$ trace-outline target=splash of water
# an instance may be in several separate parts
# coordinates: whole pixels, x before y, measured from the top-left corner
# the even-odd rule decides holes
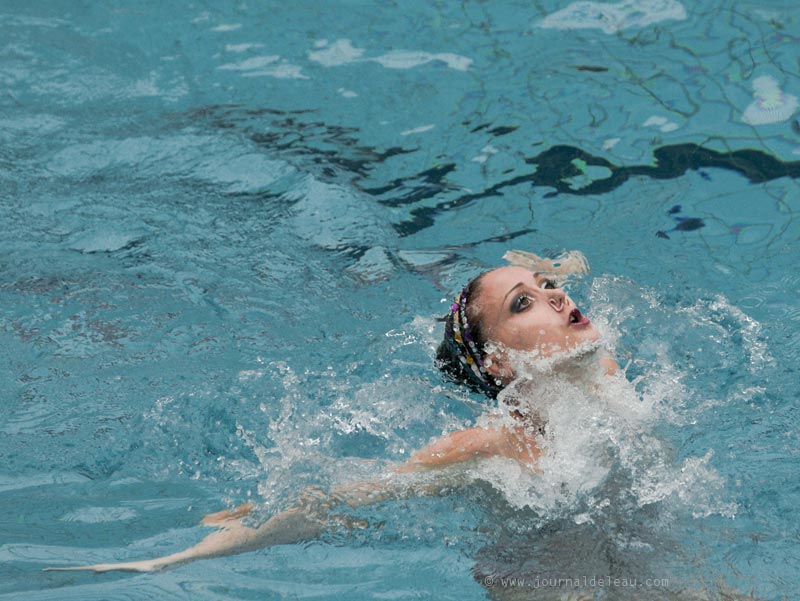
[[[258,493],[268,513],[284,506],[305,483],[326,486],[372,478],[387,471],[386,461],[401,462],[430,439],[432,429],[446,432],[470,426],[510,424],[512,408],[536,417],[544,432],[533,434],[544,452],[536,471],[500,457],[468,465],[466,479],[488,482],[512,508],[533,510],[540,524],[564,518],[580,523],[595,520],[621,499],[631,507],[645,508],[655,505],[701,516],[713,514],[732,516],[737,508],[726,498],[726,480],[715,471],[713,449],[700,447],[681,457],[671,446],[670,430],[696,422],[707,408],[723,401],[697,392],[687,382],[695,367],[678,350],[689,344],[681,336],[708,339],[715,334],[717,347],[705,354],[705,361],[737,361],[745,356],[757,365],[767,351],[759,347],[758,324],[719,297],[701,307],[671,308],[656,295],[623,278],[596,277],[590,293],[593,321],[602,334],[600,343],[587,343],[546,357],[534,352],[505,351],[519,378],[500,395],[492,412],[483,404],[418,377],[431,366],[418,358],[421,346],[431,360],[437,340],[437,325],[431,318],[421,318],[385,334],[374,348],[376,359],[392,365],[407,375],[360,380],[350,375],[360,370],[360,362],[321,374],[295,372],[288,364],[272,364],[273,377],[282,380],[284,393],[265,414],[268,424],[260,430],[252,422],[238,429],[237,436],[258,460],[228,464],[249,478],[260,477]],[[617,375],[607,376],[597,359],[609,351],[624,360],[626,346],[634,356]],[[354,458],[352,441],[364,440],[368,455]],[[652,322],[652,334],[640,334],[644,317]],[[326,389],[322,407],[313,396]],[[742,342],[746,348],[737,350],[736,341]],[[466,404],[460,415],[454,407]]]
[[[660,438],[658,429],[666,424],[680,423],[684,413],[683,403],[689,394],[681,381],[681,372],[670,362],[666,348],[657,353],[661,360],[630,382],[622,371],[610,377],[597,361],[607,353],[603,343],[586,343],[545,357],[538,351],[511,351],[503,348],[518,378],[499,395],[497,411],[481,420],[484,425],[514,424],[509,411],[516,410],[527,416],[533,416],[544,432],[536,441],[544,452],[535,472],[513,461],[497,458],[475,467],[475,477],[490,482],[513,507],[534,509],[541,524],[565,516],[580,522],[591,520],[608,505],[611,489],[616,498],[625,497],[641,508],[655,503],[681,507],[696,516],[715,514],[734,516],[736,507],[725,498],[725,480],[709,465],[714,452],[710,448],[703,457],[676,458],[668,443]],[[601,328],[605,334],[601,340],[616,342],[622,334],[607,319]]]

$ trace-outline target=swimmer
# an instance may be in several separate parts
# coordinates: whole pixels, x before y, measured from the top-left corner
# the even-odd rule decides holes
[[[561,287],[559,282],[571,274],[588,272],[588,265],[580,253],[572,252],[552,260],[513,250],[504,257],[513,264],[485,272],[468,283],[451,305],[445,321],[444,339],[437,352],[437,361],[441,369],[453,378],[494,398],[513,383],[518,384],[520,357],[535,357],[541,360],[590,355],[599,372],[612,375],[619,369],[614,359],[602,351],[599,332]],[[246,518],[253,508],[248,504],[206,516],[201,523],[218,529],[196,545],[177,553],[150,560],[71,567],[47,567],[47,571],[115,571],[148,572],[173,568],[193,561],[247,552],[261,548],[310,540],[337,526],[352,528],[363,526],[358,520],[332,515],[337,506],[357,507],[403,496],[435,494],[454,483],[453,474],[440,478],[447,468],[482,458],[499,457],[510,458],[529,470],[536,471],[544,425],[539,417],[508,398],[506,419],[449,433],[416,452],[404,463],[394,467],[386,478],[337,488],[327,493],[314,489],[307,489],[292,506],[255,528],[247,524]]]

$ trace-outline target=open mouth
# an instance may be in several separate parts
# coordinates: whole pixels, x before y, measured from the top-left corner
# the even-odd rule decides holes
[[[586,325],[590,323],[588,317],[582,315],[582,313],[576,308],[570,312],[569,317],[569,325]]]

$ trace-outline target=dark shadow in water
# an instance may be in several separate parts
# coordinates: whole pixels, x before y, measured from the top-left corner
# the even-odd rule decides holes
[[[306,164],[318,166],[322,175],[334,180],[337,175],[331,168],[340,168],[349,178],[366,177],[374,164],[379,164],[396,155],[415,152],[416,148],[393,147],[383,150],[361,144],[358,139],[359,128],[328,125],[321,121],[311,120],[314,110],[298,110],[288,111],[265,108],[254,109],[239,105],[213,105],[194,110],[188,114],[189,119],[207,121],[212,127],[239,131],[245,133],[255,144],[268,150],[270,156],[290,159],[299,157]]]
[[[682,176],[689,170],[699,170],[703,168],[720,168],[740,173],[752,183],[760,183],[783,177],[800,178],[800,161],[785,162],[758,150],[746,149],[729,152],[719,152],[694,144],[687,143],[659,147],[654,150],[655,165],[616,166],[605,159],[591,155],[576,147],[568,146],[555,146],[525,161],[539,166],[531,181],[536,185],[554,187],[558,192],[579,195],[590,195],[606,193],[620,186],[632,176],[642,175],[656,179],[671,179]],[[595,181],[578,189],[573,189],[565,179],[577,176],[582,173],[572,161],[584,161],[586,165],[605,167],[612,173],[609,177]]]
[[[383,163],[396,155],[414,153],[418,148],[392,147],[384,150],[360,143],[358,128],[331,125],[311,119],[314,111],[286,111],[264,108],[253,109],[237,105],[216,105],[197,109],[188,114],[190,121],[202,120],[217,128],[239,130],[270,153],[291,161],[299,159],[305,166],[314,168],[327,180],[341,179],[372,196],[383,205],[395,208],[412,205],[442,196],[458,193],[458,188],[448,182],[448,176],[458,168],[458,163],[444,162],[412,175],[396,178],[379,187],[368,187],[359,181],[367,178],[375,165]],[[681,178],[689,170],[699,171],[703,179],[711,179],[705,168],[718,168],[742,174],[751,183],[762,183],[782,177],[800,178],[800,161],[783,161],[762,151],[750,149],[720,152],[691,143],[661,146],[653,151],[654,165],[617,165],[574,146],[556,145],[524,161],[536,167],[534,172],[517,175],[493,184],[481,191],[443,199],[430,206],[415,206],[408,211],[408,218],[393,225],[400,236],[408,236],[434,225],[437,215],[460,208],[475,200],[503,195],[505,189],[522,184],[551,188],[544,198],[567,194],[578,196],[599,195],[613,191],[636,175],[657,179]],[[481,123],[472,132],[484,131],[494,136],[503,136],[516,130],[519,126]],[[695,218],[675,218],[677,226],[658,235],[666,238],[669,231],[692,231],[703,227],[702,221]],[[578,186],[570,179],[585,176],[585,167],[605,168],[609,175]]]
[[[687,143],[659,147],[654,150],[655,165],[618,166],[601,157],[594,156],[577,147],[564,145],[553,146],[534,157],[526,159],[526,163],[536,165],[537,169],[534,173],[520,175],[495,184],[480,192],[467,194],[440,202],[433,206],[416,208],[410,211],[410,219],[394,225],[401,236],[411,235],[434,224],[436,214],[459,208],[475,200],[500,195],[505,188],[529,182],[534,186],[555,188],[555,192],[545,194],[547,198],[563,194],[582,196],[603,194],[615,190],[633,176],[644,176],[656,179],[671,179],[683,176],[688,170],[700,170],[704,168],[719,168],[736,172],[747,178],[750,183],[761,183],[783,177],[800,178],[800,161],[784,161],[758,150],[746,149],[729,152],[719,152],[694,144]],[[583,171],[577,166],[578,161],[588,166],[607,168],[610,173],[607,177],[593,181],[582,187],[574,189],[568,179],[582,175]],[[707,173],[701,172],[705,180],[709,177]],[[686,226],[684,230],[698,229]],[[446,185],[442,181],[440,190]]]
[[[454,188],[448,185],[445,177],[456,169],[456,165],[452,163],[446,163],[421,172],[409,178],[398,178],[389,182],[384,186],[373,188],[360,188],[365,192],[375,196],[381,196],[389,193],[389,198],[380,200],[381,204],[392,207],[398,207],[417,202],[435,196],[443,191]],[[395,193],[401,189],[409,189],[404,193],[399,195]]]
[[[610,473],[605,483],[592,493],[595,499],[605,499],[608,503],[587,508],[580,504],[562,516],[542,520],[534,510],[511,508],[502,494],[487,483],[473,481],[464,495],[464,506],[480,508],[482,515],[478,529],[484,536],[481,547],[467,551],[473,559],[472,573],[477,582],[485,588],[488,599],[499,601],[594,601],[598,599],[624,601],[705,601],[717,600],[744,601],[758,598],[739,591],[711,566],[705,551],[686,536],[700,524],[688,508],[682,511],[676,505],[662,502],[642,504],[634,493],[632,480],[618,465]],[[582,514],[591,519],[576,520]]]

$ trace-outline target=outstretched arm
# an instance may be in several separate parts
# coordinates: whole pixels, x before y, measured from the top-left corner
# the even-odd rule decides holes
[[[447,479],[424,479],[420,482],[410,482],[399,474],[437,469],[481,457],[498,456],[511,457],[525,463],[534,464],[540,451],[522,428],[502,427],[496,429],[476,427],[448,434],[415,453],[408,461],[392,471],[394,475],[380,480],[335,488],[328,495],[310,488],[288,509],[270,518],[256,529],[248,526],[242,521],[251,511],[251,505],[242,505],[231,511],[218,512],[205,517],[202,523],[219,528],[197,544],[180,552],[150,560],[74,567],[47,568],[46,571],[89,571],[100,572],[115,571],[148,572],[173,568],[197,560],[242,553],[270,546],[295,543],[316,538],[335,525],[353,526],[360,525],[330,513],[331,509],[344,504],[354,508],[402,496],[435,494],[450,483]]]
[[[242,517],[251,511],[249,506],[241,506],[230,515],[235,516],[217,521],[208,518],[227,512],[220,512],[207,517],[202,521],[208,525],[218,526],[219,530],[205,537],[200,543],[177,553],[149,560],[120,563],[100,564],[88,566],[47,568],[44,571],[93,571],[97,573],[111,571],[150,572],[173,568],[197,560],[247,552],[268,546],[293,543],[314,538],[322,532],[323,524],[317,519],[301,510],[293,508],[275,515],[258,528],[252,528],[244,525]]]

